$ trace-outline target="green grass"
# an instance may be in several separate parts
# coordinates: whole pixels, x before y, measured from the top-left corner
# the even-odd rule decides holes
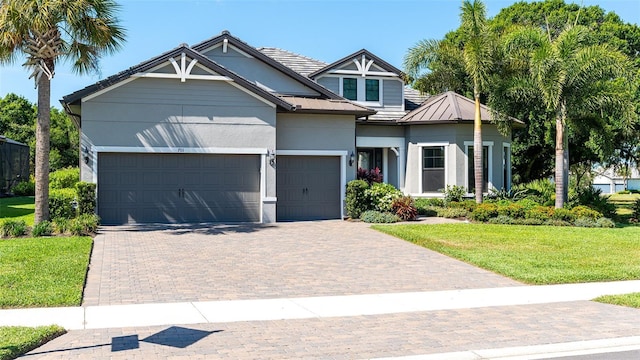
[[[53,325],[34,328],[24,327],[0,327],[0,360],[5,360],[14,359],[20,355],[32,350],[57,337],[65,333],[64,329],[58,326]]]
[[[92,239],[88,237],[45,237],[41,238],[24,238],[5,240],[0,240],[0,297],[0,308],[68,306],[75,306],[80,305],[92,244]]]
[[[539,226],[527,226],[472,224],[455,224],[425,225],[377,225],[373,228],[483,268],[529,284],[553,284],[640,279],[640,227],[615,228],[611,229]]]
[[[616,206],[616,211],[617,215],[626,218],[630,217],[632,213],[632,206],[636,200],[640,199],[640,194],[634,193],[628,194],[613,194],[609,196],[608,201]]]
[[[33,226],[34,222],[34,214],[35,208],[34,201],[34,197],[6,197],[4,198],[0,198],[0,220],[8,219],[17,220],[24,220],[28,226]]]
[[[593,300],[598,302],[630,307],[640,308],[640,293],[630,293],[632,294],[616,295],[610,295],[599,297]]]

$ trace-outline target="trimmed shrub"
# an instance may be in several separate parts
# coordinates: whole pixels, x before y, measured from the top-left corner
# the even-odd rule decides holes
[[[507,225],[512,224],[514,223],[514,219],[506,215],[498,215],[497,217],[491,218],[488,221],[488,223],[493,224],[505,224]]]
[[[99,217],[94,214],[83,214],[69,221],[69,232],[73,235],[81,236],[86,235],[90,235],[96,232],[99,224]]]
[[[587,218],[595,221],[599,218],[603,217],[603,214],[586,206],[579,205],[571,209],[571,213],[576,217],[574,218]]]
[[[514,219],[521,218],[525,218],[525,209],[521,204],[511,202],[505,206],[498,206],[497,212],[499,216],[506,216]]]
[[[423,207],[427,207],[431,206],[442,207],[445,205],[443,199],[439,198],[417,198],[413,200],[417,208]]]
[[[572,226],[572,223],[564,220],[552,218],[553,219],[551,219],[544,221],[543,225],[554,226]]]
[[[539,205],[541,204],[534,200],[529,198],[525,198],[516,202],[516,203],[524,208],[525,212],[537,206],[541,206]]]
[[[456,219],[460,218],[464,218],[468,216],[470,214],[469,213],[466,209],[462,208],[438,208],[437,211],[437,216],[439,217]]]
[[[466,210],[470,213],[473,212],[478,205],[475,201],[476,200],[462,200],[464,201],[456,202],[451,202],[446,205],[453,208],[462,208]]]
[[[394,223],[399,221],[399,219],[396,215],[386,212],[381,212],[373,210],[369,210],[362,213],[361,218],[364,222],[369,223]]]
[[[79,182],[80,177],[80,173],[79,168],[65,168],[53,172],[49,174],[50,181],[49,186],[50,189],[59,189],[74,188],[76,183]]]
[[[491,203],[483,203],[476,206],[475,210],[471,214],[471,219],[475,221],[484,222],[488,221],[491,218],[498,216],[498,205]]]
[[[352,180],[347,184],[345,201],[346,203],[346,209],[347,215],[353,219],[358,219],[362,213],[370,208],[370,201],[366,193],[366,189],[368,189],[369,185],[366,181],[360,180]]]
[[[392,185],[384,183],[373,183],[369,188],[365,190],[365,195],[370,199],[371,203],[371,208],[378,211],[383,212],[388,212],[392,211],[392,205],[393,201],[403,195],[401,191],[397,189]]]
[[[582,206],[588,207],[602,214],[600,217],[604,216],[610,218],[614,217],[616,213],[615,205],[608,201],[608,196],[602,196],[602,189],[590,187],[577,189],[574,197],[569,199],[569,205],[573,207]]]
[[[17,237],[25,235],[27,232],[27,226],[25,220],[4,220],[0,225],[0,236],[5,237]]]
[[[640,220],[640,199],[637,199],[632,206],[632,215],[631,217],[636,220]]]
[[[554,208],[547,206],[540,206],[541,205],[533,207],[533,208],[525,212],[525,218],[541,220],[543,222],[551,219],[554,213]]]
[[[553,220],[556,220],[568,222],[573,222],[576,218],[575,214],[568,209],[563,208],[559,208],[554,210],[552,217]]]
[[[76,211],[73,207],[73,203],[76,197],[76,191],[73,189],[51,189],[49,195],[49,209],[51,218],[67,218],[69,219],[75,217]]]
[[[35,194],[35,182],[31,180],[27,181],[23,181],[15,185],[11,190],[14,195],[19,196],[34,196]]]
[[[605,228],[614,228],[615,226],[615,222],[610,219],[605,217],[602,217],[596,220],[596,224],[598,227]]]
[[[76,190],[78,201],[78,214],[94,214],[96,206],[96,183],[80,182],[76,183]]]
[[[423,216],[430,217],[437,217],[438,215],[438,211],[443,208],[433,206],[429,206],[427,207],[419,207],[417,208],[418,214]]]
[[[451,185],[447,185],[445,189],[444,190],[444,199],[445,203],[456,202],[462,202],[466,194],[466,190],[463,186]]]
[[[46,236],[50,236],[53,232],[53,225],[50,221],[44,220],[37,224],[35,224],[32,230],[32,236],[37,237]]]
[[[418,214],[417,208],[415,206],[413,200],[410,196],[403,196],[396,199],[392,202],[392,207],[393,211],[401,220],[406,221],[411,221],[416,219]]]
[[[541,225],[545,222],[543,220],[532,218],[525,218],[521,219],[514,219],[513,224],[520,225]]]
[[[70,220],[66,218],[54,218],[53,221],[53,227],[55,232],[59,234],[64,234],[68,232],[69,230]]]
[[[579,217],[574,221],[574,225],[577,227],[586,227],[588,228],[597,227],[596,221],[594,219],[586,217]]]

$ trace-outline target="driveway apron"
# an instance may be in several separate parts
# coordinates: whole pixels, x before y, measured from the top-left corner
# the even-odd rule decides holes
[[[370,229],[366,224],[341,221],[281,223],[270,225],[200,225],[104,227],[95,240],[85,292],[83,305],[110,305],[140,303],[277,298],[427,291],[515,286],[519,283]]]

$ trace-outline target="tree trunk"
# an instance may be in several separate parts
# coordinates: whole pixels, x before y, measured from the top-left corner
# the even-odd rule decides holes
[[[556,113],[556,146],[555,150],[556,154],[555,167],[555,208],[562,208],[564,205],[566,189],[565,184],[566,184],[565,175],[565,152],[564,148],[566,125],[566,111],[565,104],[561,102],[560,107]]]
[[[36,130],[35,174],[35,224],[42,222],[44,220],[49,220],[49,210],[48,206],[49,192],[49,163],[50,141],[50,79],[43,73],[38,82],[38,112]],[[53,64],[51,63],[49,68],[53,70]]]
[[[480,93],[476,90],[474,91],[475,105],[474,130],[474,168],[475,190],[475,199],[478,204],[482,203],[483,199],[483,167],[482,158],[483,150],[481,126],[480,97]]]

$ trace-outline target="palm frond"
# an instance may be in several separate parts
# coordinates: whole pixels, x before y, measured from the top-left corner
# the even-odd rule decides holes
[[[422,39],[417,44],[410,48],[404,58],[403,63],[404,69],[407,74],[408,75],[413,78],[417,78],[423,70],[428,69],[431,63],[437,59],[440,48],[441,41],[432,39]]]

